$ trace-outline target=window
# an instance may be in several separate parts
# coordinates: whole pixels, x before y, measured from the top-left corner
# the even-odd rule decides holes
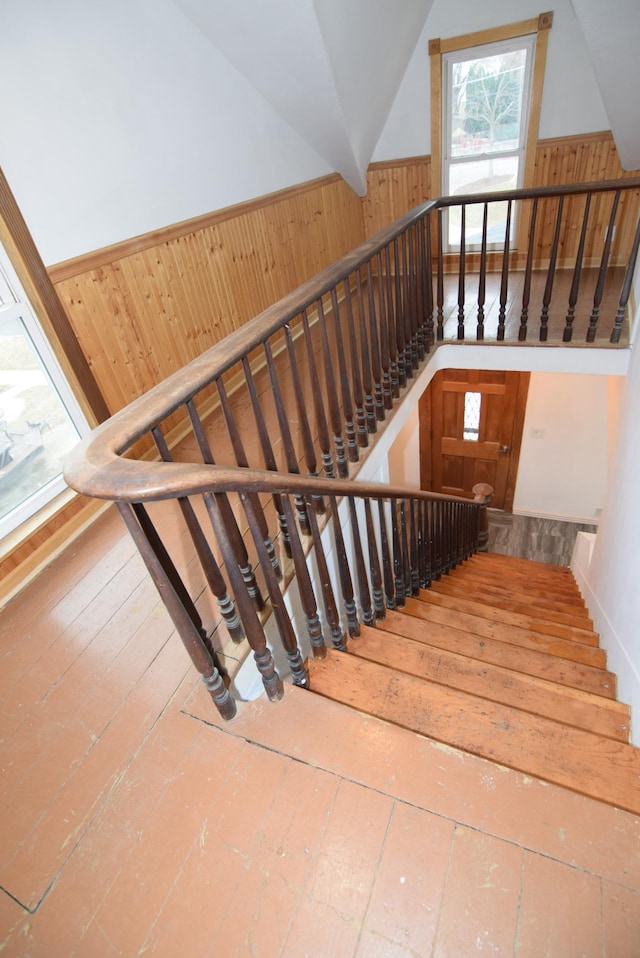
[[[481,392],[466,392],[464,399],[463,439],[473,441],[479,441],[480,419],[482,396]]]
[[[431,40],[429,46],[431,65],[431,179],[433,197],[532,186],[548,35],[554,15],[545,12],[537,18],[452,38]],[[480,242],[482,225],[471,214],[465,228],[465,240],[471,246]],[[460,241],[460,213],[452,210],[447,229],[450,248]],[[488,239],[501,245],[504,240],[505,222],[504,215],[488,225]],[[518,246],[518,231],[526,227],[513,222],[511,238]],[[478,207],[478,217],[482,218],[482,209]]]
[[[445,196],[515,189],[523,185],[531,80],[531,66],[535,49],[535,34],[513,41],[505,41],[449,53],[442,56],[444,100],[444,129],[442,157],[442,191]],[[506,204],[491,204],[487,235],[488,243],[503,243],[506,224]],[[467,211],[465,242],[471,247],[480,243],[482,235],[482,206],[470,206]],[[449,247],[458,244],[460,237],[460,211],[453,207],[449,221]],[[516,223],[511,221],[512,237]]]
[[[66,488],[62,475],[62,465],[66,455],[88,429],[88,425],[66,381],[5,252],[0,245],[0,539],[5,536]]]

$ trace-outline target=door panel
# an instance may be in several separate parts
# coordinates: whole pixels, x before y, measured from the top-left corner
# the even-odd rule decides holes
[[[496,508],[512,509],[529,377],[529,373],[499,371],[459,370],[447,369],[437,374],[420,401],[421,483],[423,488],[447,494],[472,498],[472,487],[480,482],[489,482],[496,489],[492,504]],[[475,394],[472,402],[468,403],[465,422],[465,398],[468,393]],[[479,413],[473,411],[479,405]]]

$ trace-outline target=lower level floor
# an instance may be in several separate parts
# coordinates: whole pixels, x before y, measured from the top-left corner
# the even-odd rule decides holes
[[[142,955],[245,956],[440,956],[495,955],[633,958],[640,952],[640,820],[625,812],[484,761],[288,686],[283,701],[241,703],[236,720],[223,724],[193,669],[116,513],[109,509],[94,526],[4,609],[0,618],[0,749],[2,777],[0,828],[0,952],[13,958],[105,958]]]

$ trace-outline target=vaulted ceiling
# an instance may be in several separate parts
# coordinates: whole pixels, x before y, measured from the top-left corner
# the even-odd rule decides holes
[[[226,0],[174,0],[184,13],[269,102],[274,109],[359,193],[366,193],[366,172],[401,81],[434,0],[308,0],[245,0],[241,3],[230,3]]]
[[[247,0],[232,4],[225,0],[175,0],[176,4],[207,38],[252,84],[271,105],[333,169],[337,170],[358,193],[366,191],[366,170],[434,0],[298,0]],[[623,168],[640,169],[640,0],[570,0],[588,48]]]
[[[640,0],[612,0],[608,4],[598,0],[570,0],[584,36],[623,168],[629,170],[640,169]]]

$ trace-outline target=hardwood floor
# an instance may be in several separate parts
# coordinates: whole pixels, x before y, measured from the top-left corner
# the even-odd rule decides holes
[[[632,815],[289,687],[281,704],[243,703],[233,724],[221,723],[115,510],[111,508],[0,613],[0,751],[2,778],[0,829],[0,953],[13,958],[102,958],[142,955],[379,956],[464,956],[484,947],[498,954],[635,956],[640,935],[640,821]],[[203,578],[171,505],[152,507],[180,561],[209,631],[221,620],[217,607],[203,591]],[[231,676],[243,653],[218,629],[213,640]],[[224,438],[220,462],[232,455]]]
[[[0,622],[2,815],[0,819],[0,942],[3,956],[60,958],[159,955],[415,956],[467,955],[486,945],[498,954],[635,956],[640,935],[640,820],[627,813],[482,760],[291,687],[278,705],[262,699],[241,705],[234,723],[219,721],[115,512],[111,509],[2,612]]]

